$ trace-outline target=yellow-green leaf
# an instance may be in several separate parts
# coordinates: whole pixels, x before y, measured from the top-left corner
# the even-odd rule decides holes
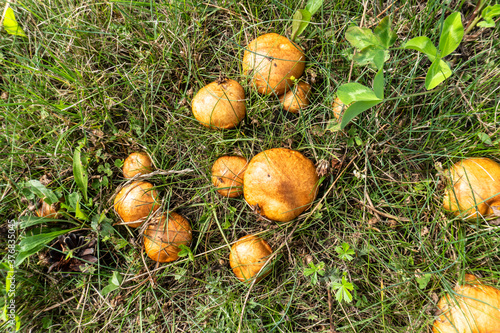
[[[5,12],[5,14],[3,24],[4,28],[6,32],[12,35],[23,36],[21,37],[26,37],[25,33],[18,23],[15,17],[15,15],[13,9],[9,7]]]

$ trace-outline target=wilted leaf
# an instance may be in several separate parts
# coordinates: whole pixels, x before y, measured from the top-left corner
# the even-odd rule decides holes
[[[9,6],[5,12],[5,14],[3,23],[4,29],[5,27],[6,32],[12,35],[18,35],[16,36],[26,37],[25,33],[18,23],[15,17],[14,10],[10,7]]]
[[[397,38],[397,34],[393,32],[391,28],[390,27],[390,21],[388,16],[387,16],[382,19],[374,30],[374,33],[379,40],[381,46],[382,46],[386,49],[387,49],[392,46],[395,42]]]
[[[444,23],[442,32],[441,32],[439,44],[440,56],[443,57],[453,52],[459,45],[462,39],[464,34],[464,30],[461,19],[461,15],[459,12],[455,12],[447,17]]]
[[[430,61],[433,62],[435,59],[437,55],[437,49],[429,38],[425,36],[419,36],[421,37],[416,37],[408,41],[404,46],[405,49],[412,49],[423,53],[426,54]]]
[[[452,72],[448,65],[442,60],[437,57],[430,67],[426,76],[425,81],[425,86],[428,91],[434,88],[442,82],[447,78],[451,76]]]

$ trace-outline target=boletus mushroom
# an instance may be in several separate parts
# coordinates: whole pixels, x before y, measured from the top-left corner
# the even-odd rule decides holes
[[[297,113],[309,105],[309,98],[311,87],[308,83],[301,81],[291,90],[286,93],[280,97],[280,101],[284,110],[294,113]]]
[[[479,215],[485,217],[499,214],[494,210],[500,210],[500,165],[494,161],[488,158],[468,158],[457,163],[447,170],[443,172],[444,176],[448,178],[450,186],[445,191],[443,202],[444,209],[452,212],[456,215],[460,215],[467,219],[471,219],[475,218]]]
[[[114,208],[116,212],[121,218],[125,224],[133,228],[139,227],[144,222],[146,218],[160,207],[158,201],[158,194],[151,183],[143,181],[135,181],[122,188],[116,196],[114,202]]]
[[[197,92],[192,101],[192,111],[195,118],[203,125],[210,128],[226,129],[233,128],[239,124],[244,118],[246,114],[245,95],[243,87],[235,80],[225,78],[208,84]]]
[[[267,265],[261,273],[260,271],[272,253],[272,250],[269,244],[264,240],[259,237],[252,235],[248,235],[239,239],[231,248],[229,259],[230,265],[234,273],[239,280],[245,282],[252,282],[254,277],[259,281],[271,272],[270,265]]]
[[[340,122],[345,111],[350,105],[345,105],[337,96],[334,100],[334,101],[332,104],[332,109],[334,117]]]
[[[137,174],[142,173],[140,174],[145,174],[149,173],[153,171],[153,164],[151,159],[146,152],[134,152],[129,155],[125,160],[123,164],[123,172],[124,178],[128,179],[133,177]]]
[[[297,151],[284,148],[274,148],[260,153],[252,158],[245,172],[244,181],[244,197],[248,204],[254,208],[255,212],[275,221],[285,222],[294,219],[309,207],[316,197],[319,179],[313,162]]]
[[[284,94],[286,90],[293,86],[293,78],[297,79],[303,74],[305,66],[305,56],[301,48],[286,37],[273,33],[268,33],[257,38],[251,41],[245,49],[243,60],[243,73],[250,76],[259,93],[264,94],[270,94],[274,92],[278,95]]]
[[[57,219],[61,217],[61,214],[59,213],[60,205],[61,207],[61,202],[57,202],[50,205],[43,200],[39,200],[37,204],[37,207],[35,211],[36,216],[41,217],[52,218]]]
[[[212,184],[216,187],[219,194],[226,197],[234,198],[240,196],[243,192],[243,179],[248,163],[246,158],[239,156],[222,156],[215,161],[212,168]]]
[[[496,333],[500,332],[500,290],[479,282],[475,276],[466,274],[466,284],[454,288],[454,292],[446,295],[441,298],[437,305],[442,314],[436,319],[433,325],[433,333]]]
[[[192,230],[187,219],[180,215],[174,212],[168,212],[170,213],[165,213],[158,217],[154,218],[148,226],[144,233],[144,245],[146,253],[151,259],[162,263],[174,261],[179,258],[178,254],[181,250],[179,245],[184,245],[189,246],[192,239]]]

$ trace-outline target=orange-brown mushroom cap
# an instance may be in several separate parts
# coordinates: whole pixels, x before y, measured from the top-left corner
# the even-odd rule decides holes
[[[270,245],[264,240],[259,237],[252,235],[248,235],[241,238],[232,246],[229,259],[231,268],[238,279],[244,282],[252,282],[252,279],[257,276],[257,275],[268,259],[272,252]],[[267,265],[258,276],[256,282],[259,281],[270,273],[270,265]]]
[[[147,255],[153,260],[164,263],[174,261],[179,258],[178,254],[181,250],[179,245],[184,245],[189,246],[192,239],[192,230],[188,220],[179,214],[172,212],[160,216],[155,218],[148,226],[144,233],[144,245]]]
[[[300,81],[294,88],[294,89],[289,91],[280,97],[280,101],[282,105],[285,110],[293,113],[297,113],[305,108],[309,105],[309,98],[311,87],[308,83]]]
[[[114,202],[114,209],[126,225],[135,228],[140,226],[146,218],[160,207],[158,201],[158,194],[151,183],[143,181],[135,181],[122,188],[116,196]]]
[[[125,160],[123,164],[123,172],[124,178],[130,178],[134,177],[137,173],[145,174],[149,173],[153,171],[153,164],[151,159],[146,152],[134,152],[129,155]]]
[[[269,33],[260,36],[250,42],[244,51],[243,64],[243,73],[252,77],[253,82],[259,93],[266,94],[276,93],[277,95],[281,95],[288,89],[293,86],[293,78],[297,79],[303,74],[305,67],[305,56],[301,48],[286,37],[273,33]]]
[[[244,175],[248,162],[244,157],[238,156],[222,156],[216,160],[212,167],[212,184],[216,187],[219,194],[226,197],[234,198],[240,196],[243,192],[243,181]]]
[[[297,151],[284,148],[274,148],[260,153],[252,158],[245,172],[244,183],[244,197],[248,204],[254,208],[256,212],[272,220],[284,222],[294,219],[309,207],[315,199],[318,189],[318,183],[319,179],[313,162]]]

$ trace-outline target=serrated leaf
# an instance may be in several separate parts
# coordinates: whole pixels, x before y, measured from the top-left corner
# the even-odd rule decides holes
[[[87,193],[88,183],[88,176],[86,170],[82,161],[82,157],[81,146],[77,146],[75,150],[73,157],[73,173],[75,181],[77,185],[82,193],[84,197],[85,201],[88,201]]]
[[[442,82],[447,78],[451,76],[452,72],[448,65],[442,59],[436,58],[434,62],[430,66],[425,79],[425,86],[428,91],[434,88]]]
[[[18,23],[15,17],[14,10],[10,7],[9,6],[5,12],[5,14],[3,24],[3,26],[7,33],[23,37],[27,37],[25,33]]]
[[[372,64],[378,69],[382,68],[385,61],[389,60],[389,52],[383,48],[379,46],[372,45],[365,48],[359,51],[353,56],[353,60],[359,65],[363,65]]]
[[[448,16],[444,22],[443,29],[440,36],[439,47],[441,57],[448,55],[454,51],[459,45],[462,40],[464,33],[464,29],[462,24],[461,15],[458,11]]]
[[[311,18],[311,14],[308,10],[302,9],[298,9],[295,13],[293,17],[292,28],[292,32],[291,39],[294,40],[305,30],[309,23]]]
[[[382,102],[382,100],[377,100],[375,101],[366,101],[356,102],[351,105],[345,112],[342,118],[341,127],[341,129],[344,129],[347,125],[353,119],[358,115],[364,111],[369,109],[374,106]]]
[[[495,17],[500,15],[500,4],[497,4],[493,6],[488,6],[484,8],[481,14],[482,18],[486,21],[482,21],[477,24],[480,27],[486,28],[489,27],[494,27],[495,25],[494,17]]]
[[[305,9],[311,13],[311,15],[313,15],[320,9],[323,4],[323,0],[309,0],[306,5]]]
[[[388,16],[387,16],[382,19],[374,30],[374,35],[378,38],[380,45],[387,49],[392,46],[395,42],[397,38],[397,34],[390,28],[390,20]]]
[[[347,105],[353,102],[360,101],[377,101],[381,100],[378,98],[373,90],[357,82],[349,83],[340,86],[337,91],[337,95],[342,102]]]
[[[421,37],[416,37],[408,41],[403,47],[403,48],[407,49],[411,49],[424,53],[429,59],[432,63],[434,61],[437,55],[437,49],[429,38],[425,36],[419,36]]]
[[[50,205],[55,203],[59,201],[59,200],[55,194],[52,190],[46,188],[40,181],[36,180],[31,180],[24,183],[25,188],[26,187],[38,197],[41,199],[43,199],[46,203]]]
[[[384,79],[383,68],[380,68],[376,75],[375,75],[373,83],[373,89],[376,96],[380,99],[384,99]]]
[[[345,34],[345,37],[352,46],[358,49],[363,49],[369,46],[375,45],[379,45],[379,42],[377,38],[370,29],[353,26],[348,28]]]

